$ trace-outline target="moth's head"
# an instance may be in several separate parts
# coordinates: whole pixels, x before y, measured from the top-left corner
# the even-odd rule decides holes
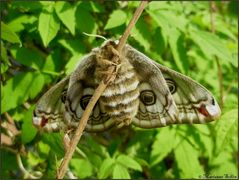
[[[105,69],[109,66],[107,64],[105,65],[102,62],[106,60],[109,61],[110,61],[116,64],[120,64],[121,60],[120,56],[119,58],[119,53],[117,49],[118,41],[116,40],[117,41],[110,39],[102,43],[102,45],[98,48],[93,49],[92,51],[95,55],[96,54],[97,63],[99,63],[101,67],[103,65],[104,67],[101,69]]]
[[[217,102],[214,97],[212,97],[207,100],[207,101],[200,103],[198,108],[197,108],[199,113],[204,116],[206,120],[211,121],[212,121],[219,118],[221,114],[221,110]]]
[[[101,48],[104,48],[108,46],[113,46],[115,49],[119,42],[119,40],[107,39],[109,40],[106,40],[102,43]]]

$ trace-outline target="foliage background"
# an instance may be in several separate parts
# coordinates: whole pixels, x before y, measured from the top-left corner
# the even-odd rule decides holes
[[[199,82],[209,89],[219,101],[223,99],[222,116],[218,121],[202,125],[176,125],[163,128],[146,130],[133,127],[126,128],[119,131],[96,134],[85,133],[70,163],[70,170],[66,177],[91,178],[137,178],[141,179],[152,178],[198,178],[210,176],[237,176],[238,149],[237,132],[238,134],[237,121],[238,108],[237,101],[237,68],[238,46],[237,1],[224,2],[218,1],[213,13],[215,30],[215,34],[211,32],[212,27],[210,7],[210,2],[178,2],[150,2],[131,34],[128,43],[158,62],[187,75]],[[108,38],[119,38],[123,33],[139,2],[63,2],[21,2],[13,1],[9,3],[5,2],[1,4],[1,136],[1,177],[10,178],[30,178],[34,177],[51,178],[55,177],[55,170],[64,154],[62,139],[63,133],[39,133],[32,125],[31,121],[34,105],[44,92],[67,74],[73,71],[82,56],[90,52],[92,48],[98,46],[102,43],[102,39],[86,36],[82,32],[102,35]],[[223,78],[219,79],[217,60],[218,59]],[[224,89],[223,96],[220,95],[220,88]]]

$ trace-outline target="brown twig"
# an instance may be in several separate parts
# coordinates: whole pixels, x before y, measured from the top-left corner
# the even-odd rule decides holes
[[[4,114],[5,118],[6,116],[7,122],[2,122],[1,125],[2,127],[6,128],[6,130],[10,131],[13,135],[14,136],[15,136],[21,133],[16,127],[13,119],[6,111]]]
[[[102,80],[99,85],[95,91],[82,116],[80,122],[72,139],[70,142],[69,148],[67,149],[63,160],[58,170],[57,171],[57,179],[62,179],[64,176],[68,166],[68,164],[71,158],[80,139],[84,129],[86,125],[91,112],[93,109],[98,100],[110,81],[107,80],[111,79],[110,80],[114,79],[112,74],[114,70],[114,68],[108,68],[111,73],[111,74]],[[117,49],[119,53],[120,54],[124,46],[132,28],[133,28],[140,15],[144,9],[144,8],[148,2],[146,1],[142,1],[135,13],[124,33],[119,42]]]
[[[0,135],[1,139],[1,145],[5,145],[9,146],[13,145],[13,141],[12,138],[11,138],[8,136],[2,133],[0,134],[1,136]]]
[[[222,69],[220,63],[220,62],[217,56],[215,57],[218,71],[219,82],[220,98],[220,99],[219,103],[222,109],[223,106],[223,97],[224,93],[223,82],[223,78]],[[211,25],[211,29],[212,33],[215,33],[216,30],[215,25],[215,20],[214,13],[216,10],[216,6],[214,1],[211,1],[210,4],[210,13]]]

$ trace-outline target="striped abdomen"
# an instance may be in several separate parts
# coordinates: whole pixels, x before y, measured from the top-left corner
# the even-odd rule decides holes
[[[130,63],[126,61],[127,62],[124,61],[121,65],[119,69],[116,77],[114,81],[110,84],[107,87],[99,100],[100,103],[103,107],[106,113],[110,115],[112,119],[116,120],[117,123],[129,125],[133,117],[137,114],[139,103],[139,91],[138,87],[139,81],[133,67]]]

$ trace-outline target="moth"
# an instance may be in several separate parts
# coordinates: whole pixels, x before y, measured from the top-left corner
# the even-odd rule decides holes
[[[221,112],[219,105],[211,93],[201,85],[190,78],[155,62],[129,45],[125,45],[121,54],[119,55],[116,49],[117,41],[107,40],[99,47],[94,49],[87,55],[81,59],[79,64],[71,75],[67,76],[51,88],[40,98],[36,105],[33,115],[33,123],[36,127],[45,131],[52,132],[68,129],[76,128],[86,107],[96,88],[101,80],[108,72],[108,67],[113,66],[118,70],[114,80],[107,87],[99,99],[92,112],[86,126],[85,131],[92,132],[104,131],[113,127],[120,127],[132,124],[142,128],[153,128],[162,127],[173,124],[185,124],[204,123],[212,121],[216,119],[220,116]],[[113,57],[117,57],[115,61],[112,61]]]

